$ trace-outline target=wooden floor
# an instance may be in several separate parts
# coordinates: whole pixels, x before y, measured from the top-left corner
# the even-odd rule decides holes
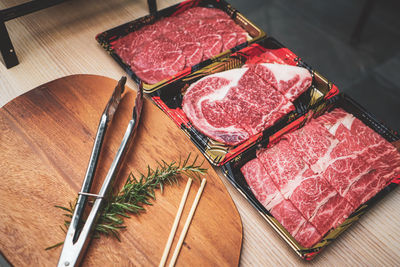
[[[75,0],[5,23],[8,29],[20,62],[18,66],[7,69],[0,63],[0,107],[17,96],[39,85],[63,76],[80,73],[101,75],[116,79],[126,74],[103,50],[94,39],[96,34],[113,27],[142,16],[148,13],[146,0],[111,0],[105,1],[89,0],[81,1]],[[219,172],[237,206],[242,219],[244,230],[244,239],[241,260],[242,266],[294,266],[307,265],[330,266],[353,266],[357,265],[382,266],[400,266],[400,190],[395,190],[379,203],[355,225],[352,227],[309,264],[299,259],[262,218],[228,182]],[[308,48],[300,41],[284,34],[287,25],[294,25],[303,17],[307,16],[300,7],[295,11],[285,7],[289,1],[243,1],[235,0],[233,5],[238,7],[246,15],[257,20],[256,23],[266,27],[265,24],[275,26],[265,28],[266,32],[272,31],[276,37],[299,54]],[[314,53],[312,58],[308,58],[312,66],[322,66],[321,73],[335,81],[332,77],[339,74],[333,71],[343,68],[334,63],[339,54],[330,57],[328,62]],[[15,0],[2,0],[0,4],[0,9],[24,2]],[[160,9],[179,2],[174,0],[157,1]],[[390,58],[387,54],[385,60],[363,59],[380,67]],[[352,75],[345,75],[340,83],[350,87],[352,79]],[[350,62],[357,61],[347,49],[346,53]],[[333,49],[341,45],[333,40],[330,44]],[[132,88],[137,88],[129,78],[128,85]],[[288,11],[289,17],[278,16]],[[303,38],[312,37],[311,33]],[[356,86],[363,87],[361,82]],[[318,19],[314,16],[311,21]],[[229,227],[227,224],[220,227]],[[314,1],[301,1],[306,3]]]

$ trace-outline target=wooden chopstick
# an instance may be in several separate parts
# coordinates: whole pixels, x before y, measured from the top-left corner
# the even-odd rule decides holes
[[[182,246],[183,242],[188,230],[190,224],[199,201],[204,188],[206,183],[206,179],[204,177],[201,184],[201,185],[198,191],[189,213],[179,239],[176,247],[168,267],[172,267],[174,266]]]
[[[192,183],[192,179],[190,177],[187,182],[185,190],[182,196],[181,200],[173,225],[164,250],[161,260],[159,264],[159,267],[164,267],[173,241],[178,225],[179,221],[181,217],[182,213],[189,191],[190,187]]]

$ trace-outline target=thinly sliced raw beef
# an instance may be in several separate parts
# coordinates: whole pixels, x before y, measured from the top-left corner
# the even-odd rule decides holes
[[[242,168],[242,172],[255,195],[271,213],[288,231],[299,243],[311,245],[315,243],[331,229],[337,227],[345,221],[354,210],[377,194],[382,189],[394,178],[400,174],[400,155],[395,147],[352,115],[341,109],[334,109],[333,111],[315,119],[302,128],[285,136],[282,140],[270,148],[258,150],[256,160],[251,161]],[[296,212],[300,213],[301,217]]]
[[[311,247],[319,241],[321,240],[322,236],[314,226],[310,223],[306,221],[299,229],[297,233],[292,236],[303,246],[307,248]]]
[[[294,66],[277,64],[265,63],[254,65],[249,65],[250,69],[251,69],[264,80],[270,84],[276,89],[284,95],[289,101],[293,101],[305,91],[306,91],[312,82],[312,78],[308,70],[304,68],[301,68]]]
[[[268,210],[275,206],[282,201],[281,195],[279,191],[276,187],[274,183],[268,175],[261,162],[256,158],[255,158],[244,165],[241,170],[245,178],[247,183],[255,196],[260,203]]]
[[[331,153],[330,162],[329,166],[324,174],[326,178],[339,193],[339,194],[347,199],[355,208],[368,200],[383,188],[389,181],[395,177],[396,173],[400,173],[400,155],[392,145],[357,119],[347,115],[341,118],[348,118],[345,120],[339,119],[339,126],[336,126],[336,137],[341,141]]]
[[[282,65],[286,64],[284,60],[283,60],[271,51],[268,51],[268,50],[258,55],[253,55],[250,59],[245,62],[250,65],[257,64],[265,63],[284,64]]]
[[[231,32],[219,31],[218,34],[222,37],[222,41],[223,45],[222,50],[223,51],[233,48],[238,44],[237,39],[237,33]]]
[[[286,114],[294,109],[293,104],[287,100],[285,96],[264,79],[254,72],[254,68],[245,68],[235,69],[211,75],[203,78],[189,87],[183,99],[182,106],[183,110],[196,129],[211,138],[229,145],[236,145],[271,126]],[[279,65],[279,67],[274,67],[263,76],[271,75],[275,77],[282,75],[276,72],[286,72],[288,67],[291,74],[297,68],[299,73],[303,75],[303,68],[296,67],[285,65]],[[207,95],[198,83],[208,88],[212,88],[215,78],[226,80],[230,82],[225,86],[207,90]],[[301,91],[307,90],[305,86]],[[267,69],[267,64],[263,69]]]
[[[270,210],[271,213],[281,224],[300,244],[305,247],[310,247],[320,240],[322,236],[321,235],[316,228],[305,219],[290,201],[284,200]]]
[[[186,61],[185,68],[193,66],[201,62],[201,61],[203,57],[203,49],[200,43],[196,42],[192,42],[194,43],[187,43],[183,45],[181,45],[182,52],[186,59]]]
[[[182,70],[186,63],[181,49],[175,44],[163,37],[161,37],[151,42],[144,43],[132,56],[131,66],[134,71],[141,74],[143,80],[148,83],[155,83],[164,77],[168,77]]]
[[[261,162],[256,158],[244,165],[241,170],[249,186],[257,199],[281,224],[302,246],[310,247],[319,240],[320,240],[321,236],[314,226],[309,223],[293,205],[290,201],[285,200],[264,168]]]
[[[327,181],[322,177],[314,173],[310,170],[308,170],[301,175],[303,179],[299,185],[288,195],[288,199],[296,206],[306,219],[308,219],[317,229],[323,235],[331,229],[336,227],[346,219],[347,219],[353,210],[353,207],[333,189]]]
[[[182,13],[174,15],[170,17],[162,18],[153,24],[145,26],[113,42],[113,49],[126,64],[130,65],[132,69],[139,78],[145,82],[151,84],[157,83],[178,73],[184,68],[189,68],[205,60],[217,55],[223,51],[234,47],[250,38],[246,31],[233,21],[226,12],[215,8],[195,7],[187,10]]]
[[[302,160],[300,156],[293,151],[290,145],[287,140],[281,140],[278,144],[268,149],[264,150],[259,150],[257,154],[258,159],[262,162],[268,172],[268,173],[280,191],[283,195],[287,195],[289,190],[292,191],[301,183],[303,174],[308,168],[307,164]]]
[[[312,121],[316,123],[320,124],[326,127],[332,135],[335,135],[337,128],[342,124],[346,125],[351,124],[351,123],[354,118],[354,116],[346,112],[342,109],[341,108],[337,108],[332,111],[321,116]],[[347,128],[350,129],[349,125]]]
[[[226,18],[230,19],[230,17],[223,11],[219,9],[214,8],[198,7],[194,7],[187,10],[180,14],[178,15],[181,17],[187,20],[199,19],[210,18]]]
[[[304,127],[287,135],[284,138],[288,140],[292,149],[298,153],[300,153],[300,157],[309,165],[314,172],[318,173],[322,172],[325,168],[326,157],[330,157],[330,152],[335,148],[339,141],[332,136],[326,128],[318,124],[311,122],[309,127]]]
[[[337,193],[321,175],[315,174],[302,159],[300,153],[293,149],[290,143],[286,140],[281,140],[278,144],[269,149],[259,151],[257,156],[266,168],[268,173],[274,181],[278,188],[285,198],[291,201],[306,219],[310,221],[318,230],[321,234],[325,234],[329,230],[345,220],[353,210],[346,200],[340,197]],[[326,221],[320,219],[325,216],[330,216],[330,220]]]
[[[202,36],[199,40],[201,45],[203,49],[203,60],[210,58],[215,55],[219,54],[222,50],[223,45],[221,36],[217,34],[209,34]]]

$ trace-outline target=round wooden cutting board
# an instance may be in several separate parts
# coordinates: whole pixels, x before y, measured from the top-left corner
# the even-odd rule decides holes
[[[15,99],[0,109],[0,237],[0,251],[14,266],[56,266],[62,247],[46,251],[45,248],[64,240],[65,235],[60,228],[64,220],[63,211],[53,206],[58,205],[66,206],[75,199],[82,183],[89,159],[100,116],[117,82],[109,78],[91,75],[73,75],[47,83]],[[177,261],[178,266],[238,266],[242,240],[242,224],[236,208],[220,179],[206,160],[202,166],[208,168],[207,183]],[[89,266],[151,266],[158,265],[174,219],[186,182],[184,177],[178,185],[167,185],[163,193],[158,190],[153,205],[146,207],[146,212],[126,220],[127,229],[121,233],[121,242],[111,237],[103,236],[99,239],[93,239],[82,265]],[[197,154],[200,159],[204,158],[197,149],[172,121],[151,102],[145,100],[138,131],[116,184],[123,184],[131,171],[135,174],[146,173],[147,166],[156,167],[158,161],[173,162],[186,157],[191,153],[193,159]],[[106,135],[92,192],[97,192],[119,146],[132,112],[136,92],[126,88],[126,92]],[[200,183],[196,180],[192,186],[170,254],[170,258]]]

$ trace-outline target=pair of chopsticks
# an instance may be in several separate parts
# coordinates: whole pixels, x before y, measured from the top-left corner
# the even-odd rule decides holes
[[[192,181],[190,177],[187,182],[186,187],[182,196],[180,204],[169,236],[160,262],[159,267],[164,267],[175,235],[186,201]],[[201,184],[191,208],[188,216],[179,238],[177,245],[173,254],[170,262],[169,267],[173,267],[175,264],[181,248],[194,214],[206,183],[206,179],[204,177]]]

